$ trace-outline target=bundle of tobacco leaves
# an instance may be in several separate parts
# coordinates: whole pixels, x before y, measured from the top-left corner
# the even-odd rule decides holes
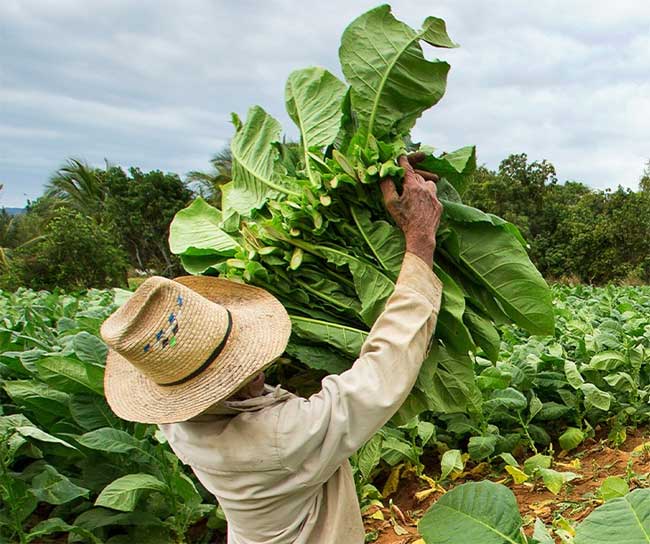
[[[533,334],[553,334],[554,321],[549,288],[526,254],[526,243],[515,226],[495,216],[463,204],[461,196],[477,163],[474,146],[436,155],[431,147],[411,144],[410,131],[423,112],[436,104],[445,92],[449,63],[424,58],[421,42],[440,48],[458,47],[449,37],[443,20],[428,16],[419,32],[394,18],[388,6],[380,6],[358,17],[343,33],[338,56],[348,85],[323,68],[311,67],[293,72],[286,83],[286,109],[300,131],[300,143],[283,143],[281,125],[258,105],[251,108],[245,121],[233,114],[235,133],[232,139],[232,181],[223,187],[222,211],[199,199],[178,213],[170,228],[170,245],[189,273],[218,275],[263,287],[280,299],[290,313],[294,330],[287,353],[307,366],[340,373],[353,363],[369,330],[393,290],[405,249],[404,238],[384,208],[378,181],[388,175],[399,181],[404,173],[397,163],[399,155],[418,149],[427,155],[417,168],[439,174],[438,193],[445,210],[438,234],[434,269],[444,286],[434,345],[422,369],[415,389],[402,410],[404,418],[428,409],[446,413],[465,411],[477,397],[471,353],[496,361],[500,343],[498,325],[513,322]]]

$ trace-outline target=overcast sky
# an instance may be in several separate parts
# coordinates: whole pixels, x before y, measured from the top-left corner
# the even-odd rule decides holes
[[[259,104],[279,118],[289,135],[296,134],[284,110],[284,83],[291,70],[319,64],[340,75],[337,53],[341,32],[352,19],[378,3],[369,1],[247,0],[1,0],[0,5],[0,183],[4,183],[0,205],[19,206],[41,194],[44,182],[69,157],[80,157],[100,167],[106,159],[115,164],[177,172],[208,168],[211,155],[227,143],[232,131],[230,111],[244,115],[250,105]],[[460,50],[428,50],[426,54],[446,59],[452,64],[446,96],[418,122],[413,138],[445,151],[476,143],[480,162],[494,168],[510,153],[526,152],[531,159],[548,159],[556,166],[559,178],[582,181],[596,188],[623,186],[635,188],[650,153],[650,0],[574,0],[525,2],[518,0],[397,0],[391,3],[397,18],[417,27],[428,14],[445,18],[451,38],[461,44]]]

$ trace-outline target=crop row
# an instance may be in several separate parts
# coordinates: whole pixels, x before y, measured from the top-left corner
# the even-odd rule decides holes
[[[0,295],[0,375],[2,379],[0,427],[0,541],[27,543],[59,531],[70,533],[70,542],[203,542],[224,526],[223,516],[211,497],[172,454],[155,426],[129,423],[116,418],[104,401],[102,377],[106,348],[97,335],[100,324],[127,292],[90,290],[82,296],[21,290]],[[648,422],[650,323],[650,288],[611,287],[605,289],[554,287],[556,336],[532,337],[511,326],[501,327],[501,350],[496,364],[475,355],[468,370],[477,374],[470,391],[462,391],[460,397],[473,399],[467,409],[453,411],[454,396],[450,393],[443,416],[429,410],[410,417],[408,405],[355,456],[354,465],[360,498],[364,506],[380,501],[399,483],[399,467],[407,466],[424,475],[424,458],[441,456],[440,471],[430,475],[443,484],[467,464],[484,460],[505,465],[512,478],[541,480],[550,490],[559,490],[573,475],[553,469],[553,453],[559,449],[572,450],[600,426],[607,426],[612,444],[623,442],[627,428]],[[383,496],[374,484],[380,474],[391,475]],[[437,379],[435,373],[420,380]]]

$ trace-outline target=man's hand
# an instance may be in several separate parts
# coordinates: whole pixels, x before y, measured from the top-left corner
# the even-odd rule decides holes
[[[392,178],[386,178],[379,183],[384,197],[385,204],[390,214],[404,233],[406,242],[406,250],[418,256],[429,265],[433,265],[433,255],[436,243],[436,233],[439,225],[443,207],[437,198],[437,191],[435,183],[439,178],[434,174],[414,169],[411,163],[415,164],[424,158],[417,153],[408,157],[404,156],[399,158],[399,163],[405,172],[402,195],[398,194]]]

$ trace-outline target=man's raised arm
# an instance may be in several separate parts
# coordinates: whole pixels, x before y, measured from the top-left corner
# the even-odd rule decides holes
[[[386,179],[380,183],[388,211],[405,234],[406,252],[395,290],[369,334],[358,359],[350,369],[340,375],[327,376],[322,383],[322,390],[308,399],[296,398],[284,404],[278,423],[279,442],[282,446],[284,463],[290,469],[301,467],[306,478],[313,482],[327,480],[339,466],[393,416],[409,394],[415,382],[434,331],[441,298],[441,283],[432,271],[435,237],[443,209],[436,195],[435,175],[428,175],[426,179],[412,167],[405,156],[399,161],[405,172],[402,195],[398,193],[392,180]]]

